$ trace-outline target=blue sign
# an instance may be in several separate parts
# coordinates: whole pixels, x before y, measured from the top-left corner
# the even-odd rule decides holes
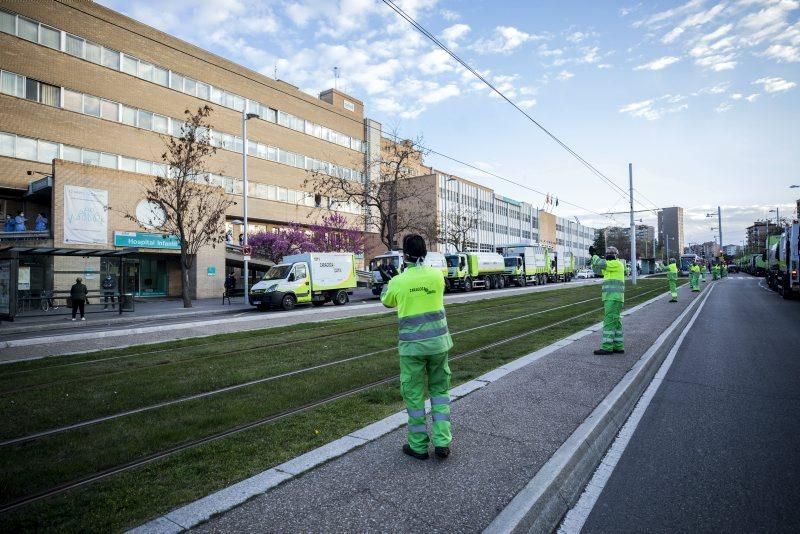
[[[124,232],[116,231],[114,234],[114,245],[120,247],[131,247],[157,249],[163,249],[180,250],[180,239],[176,236],[165,236],[161,234],[134,232]]]
[[[216,274],[216,267],[214,266],[211,266],[207,267],[207,275],[210,276],[215,276]]]

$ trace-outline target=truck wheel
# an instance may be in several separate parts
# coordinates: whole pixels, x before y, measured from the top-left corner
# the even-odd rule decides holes
[[[290,311],[295,308],[296,303],[296,299],[293,294],[288,294],[283,297],[281,303],[282,309],[286,311]]]
[[[525,275],[521,275],[519,278],[517,283],[519,287],[525,287],[527,282],[526,279]]]
[[[498,277],[498,283],[497,287],[502,290],[505,286],[505,278],[501,276],[502,277]]]
[[[349,299],[346,290],[339,290],[337,292],[332,300],[334,305],[338,306],[343,305],[347,303]]]
[[[464,290],[465,292],[469,292],[473,290],[472,282],[471,278],[467,277],[468,278],[465,278],[463,283],[464,285]]]
[[[495,288],[495,282],[494,277],[490,276],[486,278],[486,282],[485,286],[487,290],[488,289],[491,290]]]
[[[779,292],[783,299],[788,300],[792,299],[792,292],[790,288],[789,281],[784,279],[779,285]]]

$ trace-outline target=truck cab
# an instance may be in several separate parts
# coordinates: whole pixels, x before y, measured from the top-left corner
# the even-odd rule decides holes
[[[387,253],[377,256],[370,261],[369,268],[371,272],[371,285],[373,295],[378,296],[381,294],[383,286],[386,282],[383,278],[380,270],[392,267],[399,273],[403,272],[405,268],[404,256],[402,251],[388,251]],[[445,258],[442,253],[429,250],[422,265],[440,270],[446,278],[448,274],[448,270]]]

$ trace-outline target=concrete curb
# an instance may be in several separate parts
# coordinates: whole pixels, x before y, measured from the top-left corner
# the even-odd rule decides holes
[[[686,324],[691,320],[692,313],[710,294],[710,289],[700,294],[657,339],[654,343],[581,425],[570,436],[545,464],[534,477],[512,500],[483,532],[489,534],[515,532],[551,532],[557,527],[562,518],[579,497],[607,450],[681,333]]]
[[[216,515],[229,510],[260,494],[265,493],[283,483],[337,457],[377,439],[405,425],[407,421],[407,414],[403,410],[275,467],[179,508],[128,531],[132,534],[170,534],[194,527]],[[514,360],[450,390],[451,399],[456,400],[478,390],[512,372],[530,364],[583,337],[602,329],[602,323],[598,323],[529,354]],[[626,314],[633,313],[669,294],[662,293],[628,310]],[[426,404],[426,412],[430,412],[430,400]]]

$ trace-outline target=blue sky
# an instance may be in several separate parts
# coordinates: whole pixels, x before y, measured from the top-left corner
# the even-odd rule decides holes
[[[692,0],[685,2],[438,0],[397,0],[398,4],[524,109],[626,190],[628,161],[634,164],[635,185],[644,206],[684,206],[687,242],[710,240],[713,233],[705,214],[722,205],[725,243],[741,243],[745,227],[779,205],[782,214],[791,215],[800,190],[787,188],[800,180],[800,0]],[[426,146],[594,211],[623,211],[628,201],[582,166],[519,113],[497,97],[378,0],[100,0],[109,7],[270,76],[274,74],[313,94],[333,86],[333,66],[340,68],[339,88],[365,101],[368,116],[407,136],[423,135]],[[499,193],[542,206],[542,196],[440,158],[427,158],[435,167],[493,186]],[[628,223],[625,214],[610,221],[560,202],[556,213],[599,226]],[[656,224],[653,213],[638,214],[646,223]]]

